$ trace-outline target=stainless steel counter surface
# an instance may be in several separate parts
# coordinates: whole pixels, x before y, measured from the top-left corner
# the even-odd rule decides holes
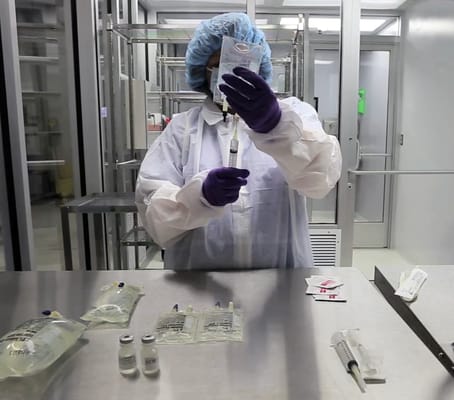
[[[447,266],[417,266],[428,273],[428,278],[422,287],[416,300],[408,305],[415,314],[436,338],[439,342],[446,343],[450,343],[454,342],[454,266],[445,265]],[[398,288],[401,273],[405,271],[409,271],[414,267],[402,266],[377,266],[381,273],[384,275],[395,290]]]
[[[376,266],[374,282],[390,304],[439,361],[454,378],[454,348],[452,344],[454,340],[454,333],[452,328],[454,324],[454,316],[452,309],[454,302],[452,294],[454,286],[454,266],[434,266],[417,266],[428,273],[428,278],[420,290],[416,299],[412,302],[406,302],[394,294],[399,285],[400,277],[403,271],[409,271],[414,267]]]
[[[36,317],[44,309],[57,309],[67,317],[78,318],[89,308],[102,286],[115,280],[143,285],[146,294],[139,302],[128,329],[87,331],[77,347],[46,371],[32,378],[10,380],[0,383],[0,399],[62,399],[67,400],[110,399],[229,400],[233,399],[264,400],[275,399],[308,400],[381,399],[441,400],[454,398],[454,380],[443,368],[361,273],[353,268],[312,269],[230,272],[112,271],[82,272],[0,272],[0,336],[28,318]],[[196,309],[212,307],[218,300],[225,305],[231,300],[245,312],[244,342],[238,343],[222,343],[159,346],[161,373],[157,379],[151,379],[141,375],[136,379],[126,379],[119,374],[117,363],[118,337],[127,331],[138,337],[152,330],[160,313],[167,311],[177,302],[182,307],[190,304]],[[330,337],[335,330],[360,327],[363,336],[383,350],[387,383],[367,386],[367,394],[362,394],[353,380],[345,371],[330,344]],[[345,303],[316,302],[305,294],[304,278],[314,273],[335,273],[344,279],[349,300]]]

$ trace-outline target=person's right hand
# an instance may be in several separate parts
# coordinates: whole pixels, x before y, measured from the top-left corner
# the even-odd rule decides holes
[[[241,186],[247,185],[247,178],[250,172],[246,169],[241,169],[230,167],[222,167],[211,170],[208,174],[202,186],[202,193],[206,200],[213,206],[223,206],[229,203],[233,203],[238,199]]]

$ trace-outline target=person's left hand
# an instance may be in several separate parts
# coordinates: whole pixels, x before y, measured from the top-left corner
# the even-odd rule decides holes
[[[235,75],[231,74],[224,74],[222,77],[227,84],[220,84],[219,89],[227,96],[227,100],[232,109],[242,118],[251,129],[259,133],[267,133],[273,129],[278,123],[281,117],[281,111],[276,97],[267,83],[262,77],[246,68],[242,67],[237,67],[232,70]]]

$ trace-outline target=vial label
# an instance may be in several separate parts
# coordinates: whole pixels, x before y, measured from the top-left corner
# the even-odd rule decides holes
[[[128,356],[119,358],[119,364],[120,370],[130,370],[136,368],[136,357],[135,355],[132,355]]]
[[[148,369],[153,370],[157,368],[158,360],[157,358],[153,357],[151,358],[147,358],[144,360],[145,368],[145,369],[150,370]]]
[[[157,373],[159,370],[159,362],[157,357],[148,357],[143,359],[143,373],[146,375],[151,375]]]

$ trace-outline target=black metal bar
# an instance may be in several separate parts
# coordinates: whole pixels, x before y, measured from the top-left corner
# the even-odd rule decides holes
[[[65,263],[65,270],[69,271],[73,270],[72,256],[71,241],[70,227],[69,220],[69,211],[67,207],[63,205],[60,209],[61,215],[62,236],[63,240],[64,259]]]
[[[12,254],[13,266],[6,266],[9,268],[13,267],[15,271],[19,271],[23,270],[23,259],[21,253],[19,226],[19,219],[16,207],[16,192],[14,188],[14,172],[11,147],[11,133],[9,128],[8,113],[8,107],[6,95],[6,86],[3,55],[2,39],[0,31],[0,113],[1,135],[4,163],[1,167],[4,168],[5,181],[6,187],[1,189],[6,191],[7,204],[2,206],[3,212],[7,212],[8,216],[3,218],[9,218],[9,232],[4,231],[3,234],[10,234],[10,239],[12,250]]]

